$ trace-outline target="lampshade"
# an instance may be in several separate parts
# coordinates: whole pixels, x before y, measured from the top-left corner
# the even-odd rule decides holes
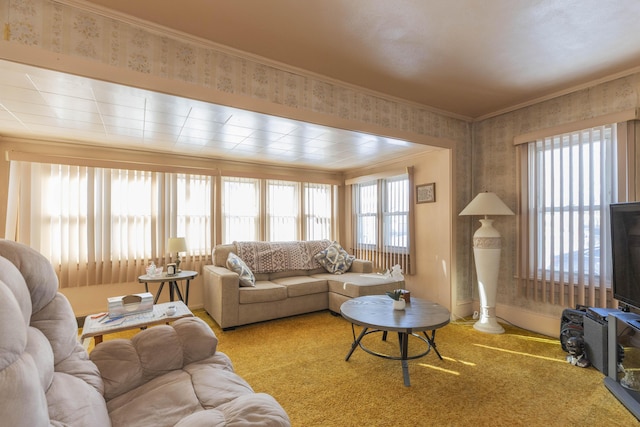
[[[514,215],[513,211],[507,206],[502,201],[494,192],[481,192],[462,210],[459,215]]]
[[[177,238],[169,238],[168,241],[168,252],[173,253],[186,252],[187,248],[186,241],[184,237],[179,237]]]

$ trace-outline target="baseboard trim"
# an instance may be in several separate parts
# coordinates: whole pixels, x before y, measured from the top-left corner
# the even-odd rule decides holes
[[[497,304],[496,309],[498,320],[503,320],[521,328],[525,329],[551,337],[558,338],[560,329],[560,318],[551,315],[547,315],[517,307],[505,305]]]

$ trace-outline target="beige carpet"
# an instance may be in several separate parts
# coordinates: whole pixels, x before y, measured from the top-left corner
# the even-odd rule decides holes
[[[558,341],[506,325],[506,333],[499,335],[484,334],[474,330],[470,323],[451,324],[437,331],[436,342],[444,360],[439,360],[434,352],[408,363],[412,386],[404,387],[400,362],[374,357],[357,348],[348,362],[344,360],[352,341],[351,325],[341,318],[322,312],[241,327],[224,333],[203,310],[195,313],[210,324],[220,341],[218,349],[231,357],[237,372],[247,380],[255,390],[273,395],[287,411],[294,426],[521,426],[623,426],[638,425],[637,421],[603,385],[603,375],[594,368],[579,368],[568,364]],[[363,341],[369,348],[397,353],[397,335],[390,334],[388,342],[382,342],[380,334],[371,334]],[[417,352],[424,344],[412,338],[410,348]],[[104,340],[118,336],[109,334]]]

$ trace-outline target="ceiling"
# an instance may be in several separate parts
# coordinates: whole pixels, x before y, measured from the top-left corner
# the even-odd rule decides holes
[[[469,118],[477,118],[563,90],[640,66],[640,1],[634,0],[393,0],[324,0],[320,1],[278,0],[261,1],[251,0],[90,0],[95,4],[208,40],[325,76]]]
[[[477,120],[598,82],[640,70],[640,0],[603,1],[599,0],[447,0],[326,0],[315,2],[295,0],[180,0],[95,0],[87,2],[264,58],[391,96],[422,104],[459,118]],[[183,153],[212,158],[226,158],[343,171],[434,149],[423,145],[268,116],[7,62],[0,60],[0,135],[70,140]]]

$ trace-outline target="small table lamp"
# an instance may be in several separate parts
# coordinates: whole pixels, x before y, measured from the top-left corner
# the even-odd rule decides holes
[[[168,249],[169,253],[176,253],[176,268],[177,272],[180,272],[180,262],[181,264],[180,252],[186,252],[187,248],[186,241],[184,237],[180,237],[176,238],[168,238]]]
[[[501,237],[498,231],[492,226],[493,220],[488,219],[488,215],[515,215],[494,192],[485,192],[477,195],[463,210],[459,215],[474,215],[485,216],[480,221],[482,225],[475,233],[473,237],[474,256],[475,260],[480,300],[480,319],[473,325],[476,330],[489,333],[503,333],[504,329],[497,323],[495,311],[497,292],[497,281],[499,272],[501,249]]]

